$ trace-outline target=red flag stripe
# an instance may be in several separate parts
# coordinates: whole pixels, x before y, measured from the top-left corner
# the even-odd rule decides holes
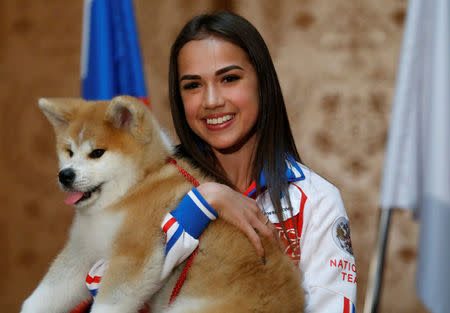
[[[138,99],[142,101],[145,105],[151,109],[151,106],[149,101],[147,97],[138,97]]]

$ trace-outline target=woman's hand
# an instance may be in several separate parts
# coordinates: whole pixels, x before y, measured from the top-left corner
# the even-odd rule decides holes
[[[269,222],[267,217],[263,214],[257,205],[256,200],[250,198],[240,193],[225,185],[212,182],[208,182],[200,185],[197,189],[203,197],[217,212],[220,218],[235,226],[247,236],[255,248],[259,256],[264,257],[264,249],[261,241],[260,236],[270,239],[274,245],[279,246],[278,237],[275,227]]]

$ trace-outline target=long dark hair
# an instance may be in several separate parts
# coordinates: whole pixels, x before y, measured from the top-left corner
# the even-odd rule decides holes
[[[190,158],[208,174],[225,184],[235,187],[230,181],[218,162],[209,146],[194,133],[187,123],[179,87],[178,72],[178,56],[181,49],[188,41],[199,40],[212,36],[226,40],[238,46],[245,51],[256,72],[258,78],[259,94],[259,115],[255,126],[257,145],[253,163],[252,178],[256,181],[258,194],[261,190],[260,181],[263,172],[269,194],[280,223],[282,219],[281,195],[285,195],[290,205],[286,172],[286,163],[290,154],[297,161],[301,161],[291,132],[284,101],[276,72],[268,49],[262,37],[253,25],[241,16],[225,11],[215,14],[204,14],[196,16],[186,24],[177,37],[171,49],[169,77],[169,96],[174,126],[181,143],[178,152],[182,155]],[[285,232],[284,223],[281,224]]]

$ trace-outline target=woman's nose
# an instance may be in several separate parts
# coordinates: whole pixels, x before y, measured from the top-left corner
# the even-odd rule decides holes
[[[225,102],[220,90],[215,86],[208,86],[208,87],[204,96],[203,106],[208,109],[213,109],[217,107],[222,106],[226,103]]]

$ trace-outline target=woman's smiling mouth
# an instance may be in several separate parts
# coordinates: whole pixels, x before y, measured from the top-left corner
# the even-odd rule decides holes
[[[225,114],[227,115],[216,116],[212,117],[212,116],[204,118],[205,126],[206,124],[207,129],[212,130],[219,130],[228,127],[232,122],[234,120],[235,114]]]
[[[224,123],[234,118],[234,114],[229,114],[218,118],[208,118],[206,119],[206,123],[209,125],[215,125]]]

